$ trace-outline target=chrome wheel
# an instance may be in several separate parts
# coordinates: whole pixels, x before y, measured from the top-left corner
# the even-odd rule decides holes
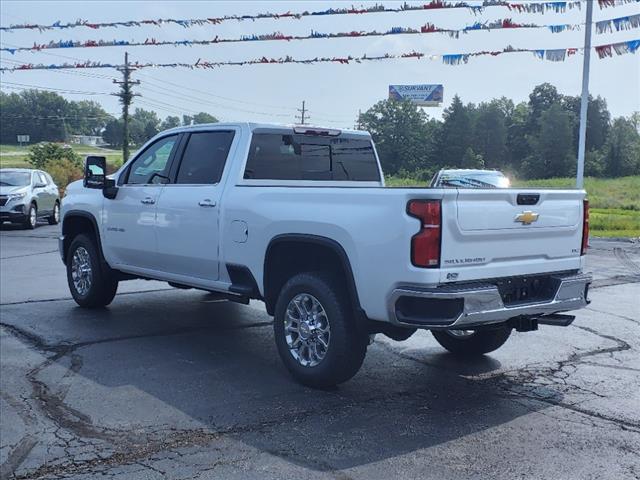
[[[35,207],[31,205],[29,212],[29,222],[32,227],[35,227],[37,223],[37,211]]]
[[[89,253],[84,247],[78,247],[74,252],[72,259],[71,271],[74,288],[79,295],[84,296],[89,292],[92,284],[93,275]]]
[[[56,224],[59,223],[60,213],[60,206],[56,203],[54,207],[53,215],[53,219]]]
[[[447,333],[452,336],[459,339],[465,339],[470,337],[474,335],[476,331],[472,330],[447,330]]]
[[[301,365],[307,367],[317,366],[325,358],[330,342],[330,326],[328,317],[322,305],[314,296],[304,293],[300,293],[293,298],[287,306],[284,323],[285,338],[291,355]]]

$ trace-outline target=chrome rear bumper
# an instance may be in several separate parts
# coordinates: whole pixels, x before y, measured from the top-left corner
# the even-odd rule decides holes
[[[583,308],[589,303],[587,299],[588,287],[592,280],[592,275],[579,273],[580,274],[551,276],[557,283],[557,288],[548,300],[505,305],[498,287],[489,283],[463,286],[447,285],[436,288],[403,287],[393,291],[388,302],[391,321],[396,325],[417,328],[465,328],[503,322],[512,318],[523,316],[536,317]],[[424,303],[424,314],[405,315],[399,305],[399,301],[406,302],[413,298],[429,300]],[[414,304],[413,311],[417,309]]]

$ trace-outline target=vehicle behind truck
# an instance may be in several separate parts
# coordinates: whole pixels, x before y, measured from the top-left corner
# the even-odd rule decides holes
[[[453,354],[469,357],[491,353],[505,343],[513,330],[534,331],[540,323],[567,327],[574,318],[564,312],[586,307],[590,275],[583,273],[588,237],[588,204],[583,190],[491,188],[386,188],[374,145],[368,132],[315,127],[244,123],[187,126],[159,133],[113,175],[107,177],[104,157],[88,157],[84,180],[70,185],[63,203],[63,227],[59,245],[73,299],[82,307],[95,308],[111,304],[120,282],[134,277],[164,281],[176,287],[201,289],[236,302],[263,301],[268,314],[274,317],[274,337],[282,362],[298,381],[318,388],[345,382],[359,371],[373,335],[380,333],[402,341],[419,329],[431,330],[437,341]]]

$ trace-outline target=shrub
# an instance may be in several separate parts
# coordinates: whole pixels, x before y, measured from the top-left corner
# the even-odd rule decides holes
[[[46,170],[53,178],[60,191],[60,195],[62,196],[68,184],[76,180],[83,178],[83,168],[78,164],[68,159],[64,158],[53,162],[46,163]]]
[[[79,168],[82,168],[82,158],[70,147],[56,143],[42,142],[31,147],[27,161],[36,168],[41,169],[49,169],[51,164],[62,160],[66,160]]]

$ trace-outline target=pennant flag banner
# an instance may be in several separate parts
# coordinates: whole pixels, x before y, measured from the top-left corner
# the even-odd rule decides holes
[[[244,35],[238,38],[222,38],[216,37],[210,40],[188,40],[166,41],[148,38],[143,41],[111,40],[61,41],[38,44],[34,43],[31,47],[0,48],[0,51],[6,51],[12,54],[23,51],[37,51],[49,49],[133,46],[187,46],[260,41],[282,41],[319,39],[324,38],[328,39],[354,37],[376,37],[403,34],[419,34],[440,33],[448,35],[453,38],[459,38],[461,33],[465,34],[476,31],[487,31],[503,29],[520,29],[545,28],[554,33],[580,29],[582,24],[543,25],[518,23],[510,19],[501,19],[490,22],[477,22],[460,29],[444,29],[428,23],[419,28],[403,27],[394,27],[384,32],[372,31],[355,31],[332,33],[325,33],[312,30],[309,35],[286,35],[280,32],[257,35]],[[620,19],[613,19],[608,22],[615,22]]]
[[[73,22],[63,23],[59,21],[52,24],[14,24],[7,27],[0,27],[0,31],[10,32],[16,30],[37,30],[42,31],[83,27],[95,29],[118,27],[137,27],[149,25],[159,26],[168,25],[178,25],[186,28],[207,25],[216,25],[226,21],[234,20],[238,21],[268,19],[300,19],[304,17],[338,15],[402,12],[411,11],[446,9],[467,9],[475,14],[482,13],[487,7],[505,7],[520,13],[543,13],[550,11],[561,13],[568,9],[581,8],[581,1],[557,1],[537,3],[529,2],[511,2],[504,0],[485,0],[480,4],[474,4],[464,1],[432,0],[428,3],[413,5],[405,3],[398,7],[386,7],[381,4],[365,7],[331,8],[319,11],[312,11],[271,13],[267,12],[253,15],[229,15],[218,17],[187,19],[174,19],[170,18],[158,19],[130,20],[115,22],[92,22],[80,19]],[[599,0],[602,8],[602,2],[609,2],[614,0]],[[617,0],[621,1],[640,1],[640,0]]]
[[[226,66],[242,66],[262,64],[307,64],[330,63],[346,64],[395,59],[415,58],[420,59],[439,60],[448,65],[459,65],[468,62],[471,57],[488,56],[497,56],[503,54],[529,52],[534,54],[537,58],[555,62],[560,62],[584,49],[580,48],[572,48],[543,50],[537,49],[523,49],[509,46],[502,50],[492,51],[481,51],[469,53],[437,55],[413,51],[409,53],[399,54],[387,54],[376,56],[366,56],[318,57],[306,59],[297,59],[289,56],[277,58],[262,57],[257,59],[240,61],[204,61],[200,59],[194,63],[133,63],[129,66],[134,69],[149,68],[174,68],[209,69]],[[124,65],[88,61],[77,63],[51,64],[24,64],[12,67],[1,67],[0,71],[7,72],[34,70],[89,69],[108,68],[121,69]],[[640,39],[615,44],[603,45],[595,47],[600,58],[612,57],[614,52],[618,55],[637,52],[640,47]]]
[[[602,8],[613,7],[619,6],[627,4],[636,3],[640,2],[640,0],[598,0],[599,6],[602,10]]]
[[[612,32],[612,24],[616,31],[628,30],[640,27],[640,14],[635,15],[622,17],[609,20],[605,20],[596,22],[596,30],[599,34],[603,33]]]

